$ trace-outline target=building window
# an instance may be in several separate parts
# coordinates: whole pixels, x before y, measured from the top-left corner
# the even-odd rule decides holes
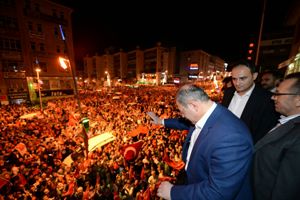
[[[6,6],[4,7],[16,7],[16,3],[15,0],[0,0],[0,6],[2,7]]]
[[[18,26],[17,19],[15,18],[9,18],[9,27],[12,29],[18,30]]]
[[[15,18],[4,16],[0,16],[0,27],[3,28],[9,29],[18,30],[18,26],[17,19]]]
[[[27,9],[31,9],[31,1],[29,0],[25,0],[24,4],[24,8]]]
[[[42,25],[43,24],[37,24],[37,31],[38,33],[42,33],[43,32]]]
[[[59,53],[61,52],[60,47],[61,46],[56,46],[56,52]]]
[[[57,10],[56,9],[52,9],[52,16],[56,18],[57,18]]]
[[[21,63],[16,62],[6,61],[5,60],[2,62],[3,66],[3,71],[6,72],[11,72],[16,71],[23,70],[23,68],[21,64]]]
[[[29,32],[33,32],[33,26],[32,22],[28,22],[28,28]]]
[[[64,12],[60,12],[60,18],[63,19],[64,19]]]
[[[35,4],[35,10],[36,12],[40,12],[40,4],[36,3]]]
[[[54,34],[55,38],[58,38],[59,34],[58,29],[57,27],[54,27]]]
[[[31,42],[31,50],[34,51],[36,50],[36,46],[35,42]]]
[[[21,51],[21,47],[20,40],[10,39],[4,38],[0,38],[0,50],[6,50],[15,51],[19,51],[19,52]]]
[[[44,43],[40,43],[40,51],[43,52],[45,51],[45,44]]]

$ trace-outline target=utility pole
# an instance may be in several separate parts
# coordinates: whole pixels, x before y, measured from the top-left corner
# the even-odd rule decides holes
[[[255,64],[256,66],[258,65],[258,61],[260,50],[261,39],[263,30],[264,20],[266,6],[267,0],[264,0],[263,4],[263,8],[262,13],[260,26],[259,35],[258,39],[257,48],[255,60]],[[259,66],[259,70],[260,72],[260,68]]]
[[[73,80],[74,84],[74,88],[75,98],[77,99],[78,107],[81,119],[81,121],[80,123],[84,126],[82,130],[83,135],[82,136],[84,140],[84,142],[86,158],[88,158],[88,133],[87,135],[89,124],[89,119],[85,117],[83,117],[80,100],[78,95],[77,82],[75,76],[75,68],[73,68],[69,59],[68,58],[69,63],[69,67],[70,67]],[[64,42],[67,55],[68,53],[68,48],[65,36],[62,25],[59,25],[59,27],[61,34],[62,39]]]

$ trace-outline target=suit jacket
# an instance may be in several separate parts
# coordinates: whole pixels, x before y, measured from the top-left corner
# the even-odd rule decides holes
[[[253,163],[254,193],[257,200],[295,200],[300,198],[300,157],[300,116],[293,119],[278,127],[269,133],[255,145],[255,151]]]
[[[186,172],[187,176],[187,185],[174,185],[171,190],[171,200],[185,199],[208,199],[212,200],[217,199],[236,199],[245,200],[252,199],[252,194],[249,176],[251,161],[252,159],[253,147],[251,135],[246,125],[227,109],[219,104],[217,106],[206,122],[199,135],[194,145]],[[165,119],[164,123],[166,128],[184,129],[189,130],[183,149],[182,156],[185,162],[186,158],[189,140],[194,129],[194,127],[180,119]]]
[[[250,130],[253,140],[254,144],[260,139],[270,130],[277,124],[280,114],[275,111],[274,104],[273,100],[271,98],[272,94],[268,91],[256,85],[248,100],[240,118],[244,121]],[[222,101],[222,105],[228,107],[234,95],[235,90],[234,86],[225,90],[224,95]]]

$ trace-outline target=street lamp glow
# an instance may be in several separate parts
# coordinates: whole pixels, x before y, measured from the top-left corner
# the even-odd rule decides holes
[[[70,63],[69,59],[64,58],[62,57],[57,58],[59,59],[60,65],[65,71],[68,67],[69,65],[70,67]]]
[[[40,81],[39,74],[41,71],[41,69],[40,68],[36,68],[35,70],[37,74],[37,78],[38,90],[39,94],[40,108],[41,112],[43,110],[42,103],[42,98],[41,94]]]
[[[110,75],[108,71],[105,71],[105,73],[107,76],[107,84],[109,88],[111,86],[111,82]]]

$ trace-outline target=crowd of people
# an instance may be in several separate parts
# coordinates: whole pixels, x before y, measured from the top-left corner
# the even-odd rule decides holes
[[[295,172],[298,162],[295,158],[298,149],[299,109],[300,105],[299,74],[291,76],[277,84],[277,88],[262,89],[255,81],[257,75],[250,66],[239,62],[232,70],[232,86],[224,90],[224,98],[218,102],[211,101],[200,86],[189,85],[181,88],[173,87],[142,86],[135,88],[120,86],[93,92],[86,91],[79,96],[80,104],[73,98],[68,98],[49,100],[42,109],[23,105],[4,105],[0,107],[1,148],[0,163],[0,199],[83,199],[127,199],[131,200],[154,199],[187,199],[204,198],[239,199],[252,198],[252,193],[249,189],[251,180],[255,199],[286,199],[296,199],[299,192],[293,190],[299,182],[299,175]],[[85,153],[85,132],[81,122],[82,117],[89,118],[90,124],[87,134],[88,138],[108,132],[115,136],[114,140],[92,151]],[[285,141],[285,145],[281,145],[278,129],[273,129],[280,115],[285,116],[282,122],[285,132],[292,133]],[[134,156],[126,157],[123,148],[137,143],[142,146],[135,149]],[[285,171],[281,171],[281,164],[275,155],[281,156],[280,160],[287,159],[288,163],[283,165]],[[274,143],[278,148],[278,154],[272,155],[266,152],[272,151]],[[183,117],[190,121],[188,126],[181,121],[175,120]],[[275,170],[279,173],[281,184],[277,183]],[[70,155],[72,159],[72,163],[66,163],[65,159]],[[196,138],[207,137],[203,135],[211,135],[200,142]],[[273,171],[259,176],[266,169]],[[288,171],[296,177],[286,176]],[[31,113],[37,113],[29,117],[23,117]],[[272,186],[262,183],[267,180]],[[250,163],[254,152],[254,162]],[[196,130],[200,123],[200,132]],[[224,155],[227,150],[231,155]],[[273,167],[274,159],[277,163]]]
[[[171,117],[178,115],[174,107],[173,99],[176,88],[166,88],[142,87],[136,88],[118,87],[93,93],[87,93],[80,96],[82,115],[90,119],[90,129],[88,133],[89,137],[110,131],[116,138],[114,141],[92,152],[87,156],[74,155],[74,162],[69,166],[64,163],[64,159],[76,150],[84,142],[80,134],[80,120],[77,102],[72,98],[58,99],[49,101],[41,114],[36,115],[32,118],[21,118],[26,114],[36,112],[40,109],[17,105],[1,106],[1,146],[0,166],[2,186],[1,187],[1,199],[84,199],[100,199],[112,199],[117,196],[121,199],[155,199],[155,186],[161,178],[175,178],[178,172],[163,162],[163,156],[175,161],[180,161],[182,146],[185,136],[182,132],[167,130],[162,127],[153,126],[150,122],[146,112],[151,111],[158,113],[162,116]],[[122,146],[143,140],[142,150],[134,161],[126,161],[122,153]],[[130,132],[134,131],[140,124],[148,129],[148,134],[143,133],[136,136],[130,136]],[[114,98],[117,94],[120,98]]]

